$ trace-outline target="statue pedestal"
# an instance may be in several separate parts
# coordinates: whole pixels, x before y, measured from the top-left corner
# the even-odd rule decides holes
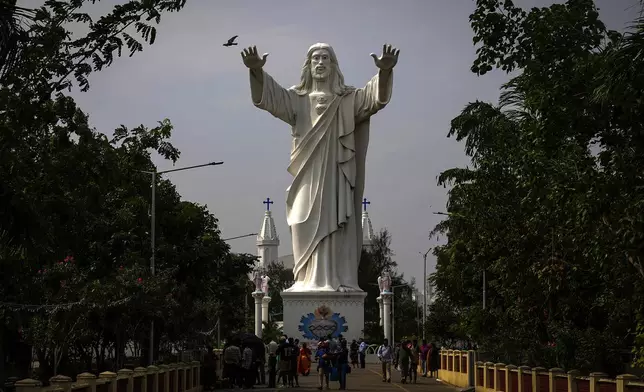
[[[350,343],[352,339],[358,339],[363,336],[364,322],[364,302],[367,292],[282,292],[281,296],[283,300],[283,317],[284,323],[283,332],[287,335],[303,342],[316,342],[322,337],[343,335]]]

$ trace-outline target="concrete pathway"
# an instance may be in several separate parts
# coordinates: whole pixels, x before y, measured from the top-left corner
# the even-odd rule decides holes
[[[374,392],[412,392],[416,391],[433,392],[458,392],[460,389],[429,378],[418,377],[417,384],[401,384],[399,374],[395,371],[391,383],[383,383],[379,365],[371,364],[367,364],[366,369],[353,369],[347,380],[347,390],[351,391]],[[317,391],[318,379],[314,374],[306,377],[300,376],[299,379],[300,387],[268,389],[257,386],[253,390],[258,391]],[[330,390],[338,390],[339,386],[338,382],[330,382]]]

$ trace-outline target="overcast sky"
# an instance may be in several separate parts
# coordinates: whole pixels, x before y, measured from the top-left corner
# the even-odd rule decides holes
[[[120,58],[113,66],[92,76],[90,92],[73,94],[95,127],[106,134],[121,124],[132,127],[142,123],[153,127],[157,121],[168,117],[176,127],[171,141],[183,152],[176,167],[195,165],[219,159],[226,164],[168,175],[184,199],[204,204],[218,217],[224,238],[259,231],[267,196],[275,201],[272,208],[281,240],[280,255],[292,254],[289,230],[285,220],[285,191],[292,179],[286,171],[291,145],[289,127],[251,104],[247,71],[241,62],[240,48],[256,44],[260,53],[271,53],[264,69],[286,88],[297,82],[308,46],[319,41],[333,45],[347,83],[361,88],[377,71],[370,53],[380,53],[383,43],[391,43],[402,51],[395,71],[393,97],[389,106],[372,118],[365,195],[372,203],[368,209],[375,229],[387,228],[392,236],[392,247],[401,272],[420,281],[423,271],[421,253],[438,242],[427,235],[442,217],[431,213],[445,210],[447,190],[436,185],[436,177],[442,170],[468,164],[462,145],[446,137],[450,122],[468,102],[478,100],[497,102],[500,86],[508,77],[498,71],[479,78],[469,71],[475,52],[467,16],[475,9],[473,0],[334,0],[318,1],[286,0],[189,0],[185,9],[178,13],[164,15],[158,30],[157,42],[132,58]],[[636,0],[597,0],[603,22],[620,31],[634,17]],[[231,241],[232,251],[256,254],[255,237]],[[527,7],[549,5],[553,1],[518,0],[514,2]],[[232,35],[239,35],[240,46],[227,48],[221,45]],[[119,1],[103,0],[94,8],[107,9]],[[172,168],[171,163],[156,159],[160,171]],[[428,272],[434,271],[435,258],[429,255]],[[42,1],[22,0],[19,5],[36,5]]]

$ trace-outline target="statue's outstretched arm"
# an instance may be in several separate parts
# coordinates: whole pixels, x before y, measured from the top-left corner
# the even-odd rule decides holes
[[[259,57],[257,48],[253,46],[246,49],[241,54],[244,63],[249,69],[251,96],[254,105],[268,112],[292,126],[295,126],[296,111],[295,107],[296,95],[293,91],[287,90],[274,81],[272,77],[264,72],[263,67],[266,63],[267,53]]]
[[[258,103],[261,101],[263,90],[263,67],[269,54],[265,53],[260,58],[256,46],[252,46],[243,50],[241,53],[243,64],[249,69],[251,88],[251,95],[254,103]]]
[[[393,83],[393,69],[397,62],[400,51],[389,45],[384,45],[382,55],[371,54],[377,67],[379,68],[378,74],[371,79],[364,88],[356,90],[356,98],[354,101],[354,109],[356,122],[361,122],[369,118],[387,105],[391,98]]]
[[[263,93],[264,73],[263,69],[256,70],[252,69],[249,69],[251,96],[253,103],[256,105],[260,103],[262,99]]]
[[[383,46],[382,56],[378,56],[374,53],[370,54],[374,61],[375,65],[379,68],[378,81],[378,100],[381,102],[388,102],[390,95],[390,87],[393,69],[397,63],[400,51],[391,45],[385,44]]]

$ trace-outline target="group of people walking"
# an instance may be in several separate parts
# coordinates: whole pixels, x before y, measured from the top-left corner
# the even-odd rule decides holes
[[[264,369],[265,359],[265,353],[263,347],[255,347],[254,349],[249,345],[242,345],[238,338],[226,343],[223,353],[223,377],[229,380],[230,386],[246,389],[252,389],[256,384],[265,383],[265,373]]]
[[[279,344],[273,341],[268,344],[268,353],[267,364],[265,349],[258,352],[257,348],[242,345],[238,340],[233,340],[226,344],[223,354],[223,378],[228,379],[230,386],[246,389],[252,389],[256,385],[266,385],[270,388],[274,388],[278,385],[282,388],[299,387],[299,376],[308,376],[314,363],[319,385],[318,389],[330,389],[329,381],[338,381],[340,390],[345,390],[347,374],[351,372],[350,357],[354,367],[360,363],[364,368],[366,343],[352,341],[351,350],[355,348],[356,355],[347,347],[347,342],[341,335],[335,338],[320,339],[313,351],[306,343],[300,344],[299,340],[281,336]]]
[[[279,343],[272,341],[267,345],[267,352],[263,345],[256,347],[241,344],[238,339],[228,342],[223,352],[223,378],[228,379],[231,387],[251,389],[256,385],[265,385],[273,389],[278,385],[282,388],[299,387],[299,377],[309,375],[314,366],[319,390],[330,389],[330,381],[339,382],[339,390],[345,390],[347,386],[347,375],[351,373],[352,369],[365,368],[365,359],[368,346],[366,342],[353,340],[350,344],[340,335],[335,338],[320,339],[315,347],[310,347],[305,343],[300,344],[299,340],[282,336]],[[416,383],[419,371],[422,377],[436,377],[440,362],[439,351],[434,343],[427,343],[424,339],[420,345],[417,340],[403,340],[393,348],[386,338],[378,348],[376,354],[381,364],[383,381],[391,383],[392,367],[400,372],[400,383]]]
[[[306,343],[300,344],[299,340],[282,336],[279,344],[273,341],[269,345],[268,353],[269,351],[268,370],[269,376],[268,387],[273,388],[278,384],[282,387],[299,387],[299,375],[308,376],[310,372],[311,364],[311,351]]]
[[[402,340],[396,347],[392,347],[386,338],[378,349],[376,353],[381,365],[383,382],[391,382],[392,372],[392,367],[400,371],[401,383],[417,383],[418,371],[422,371],[422,377],[436,377],[440,362],[439,352],[434,343],[428,344],[424,339],[420,346],[417,340]]]
[[[366,351],[369,345],[363,339],[359,339],[359,342],[354,339],[350,346],[350,356],[351,364],[353,368],[360,368],[364,369],[366,365]]]
[[[359,347],[355,341],[352,342],[350,350],[345,339],[340,335],[336,338],[320,339],[317,345],[317,349],[315,355],[315,359],[317,362],[318,384],[318,390],[330,389],[330,381],[337,381],[339,384],[339,390],[346,390],[347,386],[347,375],[353,370],[351,369],[357,367],[358,359],[357,351]]]

